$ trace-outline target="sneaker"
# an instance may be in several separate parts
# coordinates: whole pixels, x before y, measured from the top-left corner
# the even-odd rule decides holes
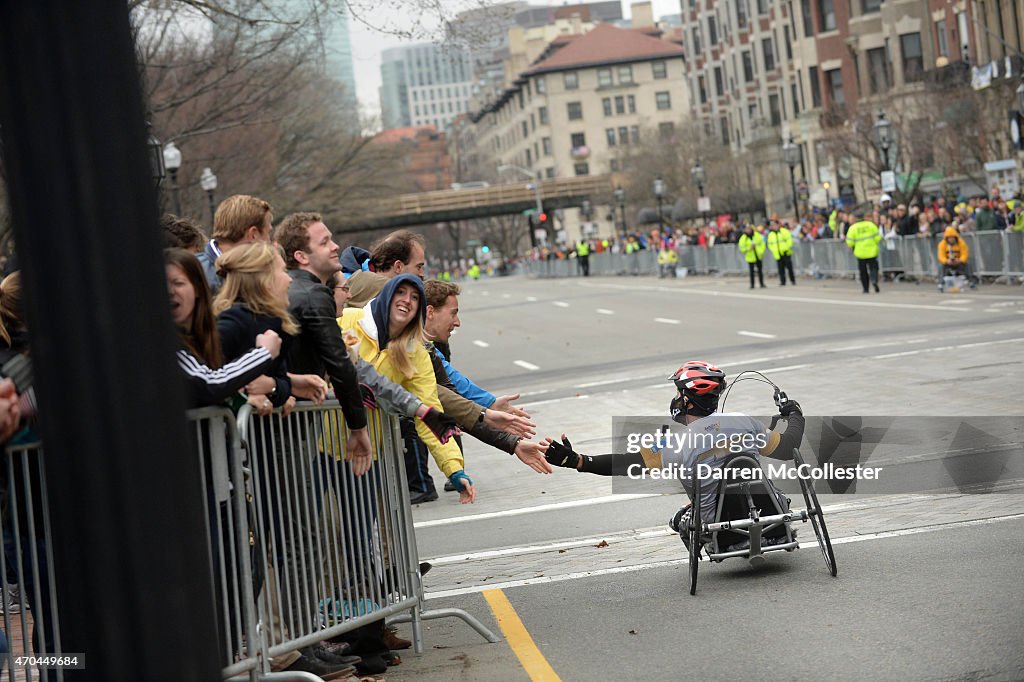
[[[18,585],[9,585],[3,594],[5,598],[3,602],[3,612],[10,615],[20,614],[22,610],[20,588]]]

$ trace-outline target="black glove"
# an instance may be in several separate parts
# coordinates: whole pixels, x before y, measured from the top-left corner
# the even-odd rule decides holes
[[[545,453],[545,458],[551,465],[568,468],[577,468],[580,456],[572,450],[571,442],[563,435],[561,444],[553,440]]]
[[[376,409],[378,406],[373,391],[368,385],[360,383],[359,387],[364,407],[368,409]]]
[[[802,416],[802,409],[799,403],[793,400],[789,400],[780,407],[780,415],[784,417],[788,417],[794,414]]]
[[[453,436],[458,434],[458,427],[455,419],[441,411],[428,406],[427,412],[421,417],[421,421],[426,425],[442,444],[446,444]]]

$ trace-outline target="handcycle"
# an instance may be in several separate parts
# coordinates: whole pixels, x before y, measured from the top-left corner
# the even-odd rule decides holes
[[[687,522],[679,530],[689,551],[689,593],[695,595],[702,550],[711,562],[718,563],[728,558],[744,557],[753,565],[764,563],[766,553],[781,551],[791,552],[799,548],[793,522],[810,522],[827,568],[832,577],[837,576],[837,565],[823,513],[811,478],[797,476],[806,507],[801,510],[789,509],[789,499],[781,496],[770,482],[758,461],[750,455],[736,453],[722,464],[724,472],[718,483],[715,518],[709,521],[701,519],[701,467],[693,466],[690,475],[691,504]],[[775,403],[780,409],[789,399],[776,385],[758,372],[743,372],[733,381],[722,400],[723,406],[731,388],[747,374],[758,374],[760,380],[773,386]],[[800,472],[807,469],[798,448],[793,449],[793,462]]]

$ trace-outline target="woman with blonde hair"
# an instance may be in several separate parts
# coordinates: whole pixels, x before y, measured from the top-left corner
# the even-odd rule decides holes
[[[267,375],[250,383],[248,389],[248,402],[261,415],[269,414],[275,407],[283,407],[288,413],[295,404],[292,383],[287,372],[286,358],[291,336],[298,332],[298,327],[288,312],[288,287],[291,281],[278,248],[266,242],[254,242],[234,247],[217,259],[217,273],[223,280],[223,284],[213,304],[213,311],[216,316],[223,361],[229,362],[245,354],[255,346],[257,336],[270,329],[282,337],[281,352],[271,365]]]
[[[441,407],[437,392],[437,384],[429,354],[424,345],[426,338],[424,328],[426,313],[425,293],[422,281],[414,275],[403,274],[388,281],[378,295],[362,308],[347,308],[338,321],[348,344],[356,347],[358,354],[381,374],[408,390],[429,406],[440,411]],[[456,442],[452,440],[442,444],[435,434],[421,421],[417,419],[415,426],[418,437],[425,443],[442,471],[460,493],[460,501],[464,504],[474,502],[475,490],[464,470],[464,460]]]

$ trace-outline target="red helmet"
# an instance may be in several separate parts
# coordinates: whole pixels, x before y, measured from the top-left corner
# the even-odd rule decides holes
[[[725,373],[717,367],[708,363],[700,361],[688,361],[675,372],[669,379],[674,382],[680,393],[692,397],[715,397],[720,396],[727,384]]]

